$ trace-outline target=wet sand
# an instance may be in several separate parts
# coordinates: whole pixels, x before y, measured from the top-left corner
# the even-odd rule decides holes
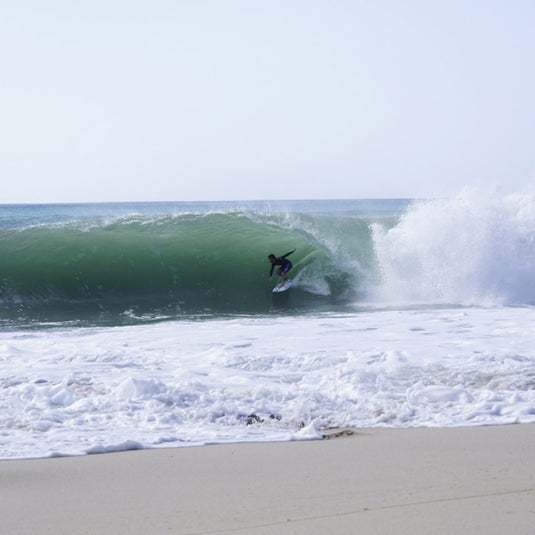
[[[75,457],[0,462],[0,509],[2,534],[150,534],[169,533],[192,534],[209,533],[278,534],[342,533],[353,534],[499,534],[532,535],[535,522],[535,424],[437,429],[356,429],[329,439],[304,442],[239,444],[137,451]]]

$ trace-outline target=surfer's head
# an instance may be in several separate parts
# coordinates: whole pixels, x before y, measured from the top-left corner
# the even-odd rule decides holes
[[[268,255],[268,258],[270,262],[274,262],[276,259],[275,255],[272,253]]]

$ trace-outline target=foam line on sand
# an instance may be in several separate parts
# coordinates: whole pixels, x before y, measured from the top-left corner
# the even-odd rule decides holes
[[[246,534],[315,533],[415,534],[419,533],[532,534],[535,521],[535,424],[505,426],[433,429],[358,429],[329,440],[301,442],[238,444],[186,448],[149,450],[77,457],[0,462],[0,510],[2,533],[13,534],[67,533],[130,534],[151,533],[211,534],[240,533]]]

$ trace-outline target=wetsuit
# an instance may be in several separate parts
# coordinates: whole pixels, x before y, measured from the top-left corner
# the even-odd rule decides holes
[[[295,251],[290,251],[284,255],[276,258],[274,262],[272,262],[270,273],[270,277],[272,276],[275,266],[278,265],[282,267],[278,270],[278,274],[287,273],[293,266],[290,261],[285,258]]]

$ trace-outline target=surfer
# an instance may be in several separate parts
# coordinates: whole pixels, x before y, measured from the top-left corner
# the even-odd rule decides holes
[[[280,257],[277,257],[272,253],[268,255],[268,258],[271,263],[271,266],[269,278],[271,281],[275,265],[281,266],[277,272],[281,279],[281,285],[284,285],[286,281],[286,275],[293,266],[292,264],[286,257],[296,251],[296,248],[293,250]]]

